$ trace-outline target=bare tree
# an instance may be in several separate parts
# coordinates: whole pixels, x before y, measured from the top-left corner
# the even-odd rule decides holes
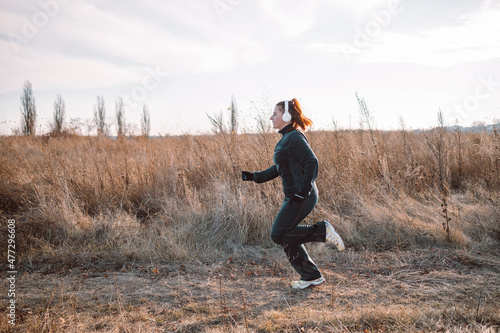
[[[150,129],[150,116],[147,105],[144,104],[143,107],[143,111],[141,117],[141,134],[144,136],[149,137]]]
[[[103,96],[99,96],[98,95],[96,104],[94,106],[94,122],[97,128],[98,135],[105,135],[107,134],[107,130],[105,120],[105,104]]]
[[[233,95],[231,97],[231,105],[230,109],[231,113],[231,134],[237,134],[237,129],[238,125],[237,118],[237,110],[236,101]]]
[[[54,119],[53,120],[54,122],[52,126],[53,128],[52,130],[55,135],[60,134],[63,132],[63,128],[65,116],[65,102],[63,98],[58,94],[54,103],[54,111],[53,115]]]
[[[477,127],[482,128],[486,127],[486,123],[483,121],[477,120],[472,122],[471,127]]]
[[[68,128],[69,132],[75,134],[83,134],[83,129],[84,129],[86,124],[85,123],[83,119],[79,118],[71,118],[69,121]]]
[[[117,136],[120,137],[124,135],[125,135],[125,130],[126,126],[125,121],[125,115],[123,98],[120,97],[116,102],[115,107],[116,112],[117,128]]]
[[[31,82],[27,81],[24,84],[23,91],[21,95],[21,112],[22,116],[21,123],[21,133],[24,135],[36,135],[36,112],[35,99],[33,95],[32,86]]]

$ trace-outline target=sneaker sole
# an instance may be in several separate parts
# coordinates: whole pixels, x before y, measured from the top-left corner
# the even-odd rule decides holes
[[[327,228],[331,228],[332,234],[331,233],[330,237],[327,237],[327,241],[334,243],[334,245],[338,248],[339,252],[341,252],[345,250],[345,246],[342,239],[331,224],[330,222],[326,222],[328,223]]]
[[[302,290],[307,288],[311,286],[312,285],[316,286],[321,284],[325,282],[325,279],[323,278],[322,277],[320,281],[309,281],[310,283],[302,287],[297,286],[297,287],[292,286],[293,289],[297,289]]]

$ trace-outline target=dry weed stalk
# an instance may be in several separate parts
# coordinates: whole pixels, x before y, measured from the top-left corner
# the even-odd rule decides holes
[[[388,190],[393,190],[387,163],[387,157],[382,155],[379,150],[378,144],[375,138],[375,131],[373,127],[373,114],[369,109],[366,103],[364,98],[359,98],[357,91],[355,94],[358,104],[359,112],[361,119],[362,124],[366,124],[370,135],[370,139],[373,147],[378,164],[380,172],[383,178],[383,182],[387,189]]]
[[[476,311],[476,320],[479,321],[479,311],[481,303],[482,295],[486,285],[487,285],[489,281],[491,276],[488,276],[486,280],[483,284],[480,290],[478,297]]]
[[[229,325],[229,323],[227,323],[227,317],[229,317],[237,326],[237,322],[234,319],[229,312],[226,300],[225,294],[223,290],[223,284],[222,282],[223,276],[219,276],[219,293],[221,310],[223,315],[223,327],[226,328],[226,324]]]
[[[438,113],[438,125],[434,130],[433,136],[426,136],[427,142],[436,160],[438,172],[438,183],[441,196],[441,206],[444,220],[443,223],[443,228],[446,232],[446,237],[448,242],[451,242],[451,237],[449,223],[452,219],[448,217],[448,199],[450,195],[448,176],[449,169],[448,164],[448,148],[446,140],[446,134],[447,130],[444,123],[444,119],[441,110]]]
[[[245,297],[244,293],[242,293],[243,304],[244,308],[244,317],[245,325],[247,333],[249,332],[248,324],[247,313],[247,308],[246,304]]]
[[[238,157],[237,136],[236,132],[226,133],[228,132],[225,125],[224,126],[223,118],[222,114],[218,115],[211,116],[207,114],[207,116],[212,125],[213,131],[218,136],[222,137],[225,145],[225,149],[231,163],[233,170],[234,176],[238,179],[238,170],[236,166],[235,160],[233,159],[233,155],[237,155],[235,156]]]
[[[281,293],[290,313],[292,319],[297,329],[297,332],[302,332],[302,331],[297,322],[294,315],[292,310],[282,290]]]
[[[445,195],[443,193],[442,196],[442,201],[441,205],[442,209],[442,215],[444,220],[442,224],[443,225],[443,229],[446,231],[447,239],[448,242],[451,242],[451,235],[449,223],[451,220],[451,219],[448,214],[448,203]]]
[[[78,320],[78,316],[76,308],[76,298],[73,294],[71,297],[72,303],[72,307],[74,319],[73,322],[73,326],[75,333],[79,332],[78,331],[77,326]]]
[[[51,322],[52,320],[50,317],[50,306],[52,302],[52,300],[54,296],[54,292],[52,292],[51,296],[47,305],[45,313],[43,317],[43,325],[41,329],[42,333],[47,325],[50,331]]]
[[[462,159],[463,141],[463,132],[461,127],[457,124],[453,127],[453,129],[457,143],[457,148],[458,152],[457,156],[458,170],[458,174],[452,180],[452,188],[461,188],[463,179],[463,163]]]
[[[500,182],[500,134],[499,130],[495,127],[493,128],[494,140],[494,161],[496,174],[497,184]]]
[[[121,320],[122,324],[122,329],[126,332],[128,332],[128,330],[125,324],[125,321],[123,313],[124,311],[123,306],[121,301],[121,297],[118,286],[116,278],[116,274],[117,273],[113,272],[114,281],[116,289],[117,297],[117,302]]]

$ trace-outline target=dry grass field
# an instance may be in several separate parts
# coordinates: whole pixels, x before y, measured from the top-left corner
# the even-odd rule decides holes
[[[307,245],[328,283],[303,291],[290,290],[289,282],[297,278],[279,247],[272,243],[269,236],[272,221],[283,199],[280,180],[259,184],[239,181],[241,170],[257,171],[269,167],[278,133],[167,137],[151,139],[71,136],[51,137],[0,137],[0,167],[1,261],[7,265],[7,219],[16,220],[17,325],[9,326],[6,309],[0,320],[0,332],[499,332],[500,320],[500,132],[466,133],[436,129],[427,133],[362,131],[306,132],[321,165],[317,181],[321,200],[305,223],[330,219],[344,238],[347,250],[341,253],[323,244]],[[5,310],[9,300],[3,291],[0,302]],[[7,290],[6,274],[2,270],[2,290]]]

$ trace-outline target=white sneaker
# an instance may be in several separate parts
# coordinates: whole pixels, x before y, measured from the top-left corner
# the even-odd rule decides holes
[[[319,278],[311,281],[298,280],[300,281],[293,281],[291,285],[293,289],[304,289],[312,285],[319,285],[324,282],[325,282],[325,279],[322,277]]]
[[[345,250],[345,246],[343,241],[339,234],[336,232],[334,228],[328,220],[325,221],[326,225],[326,241],[328,242],[332,242],[337,247],[339,251],[343,251]]]

